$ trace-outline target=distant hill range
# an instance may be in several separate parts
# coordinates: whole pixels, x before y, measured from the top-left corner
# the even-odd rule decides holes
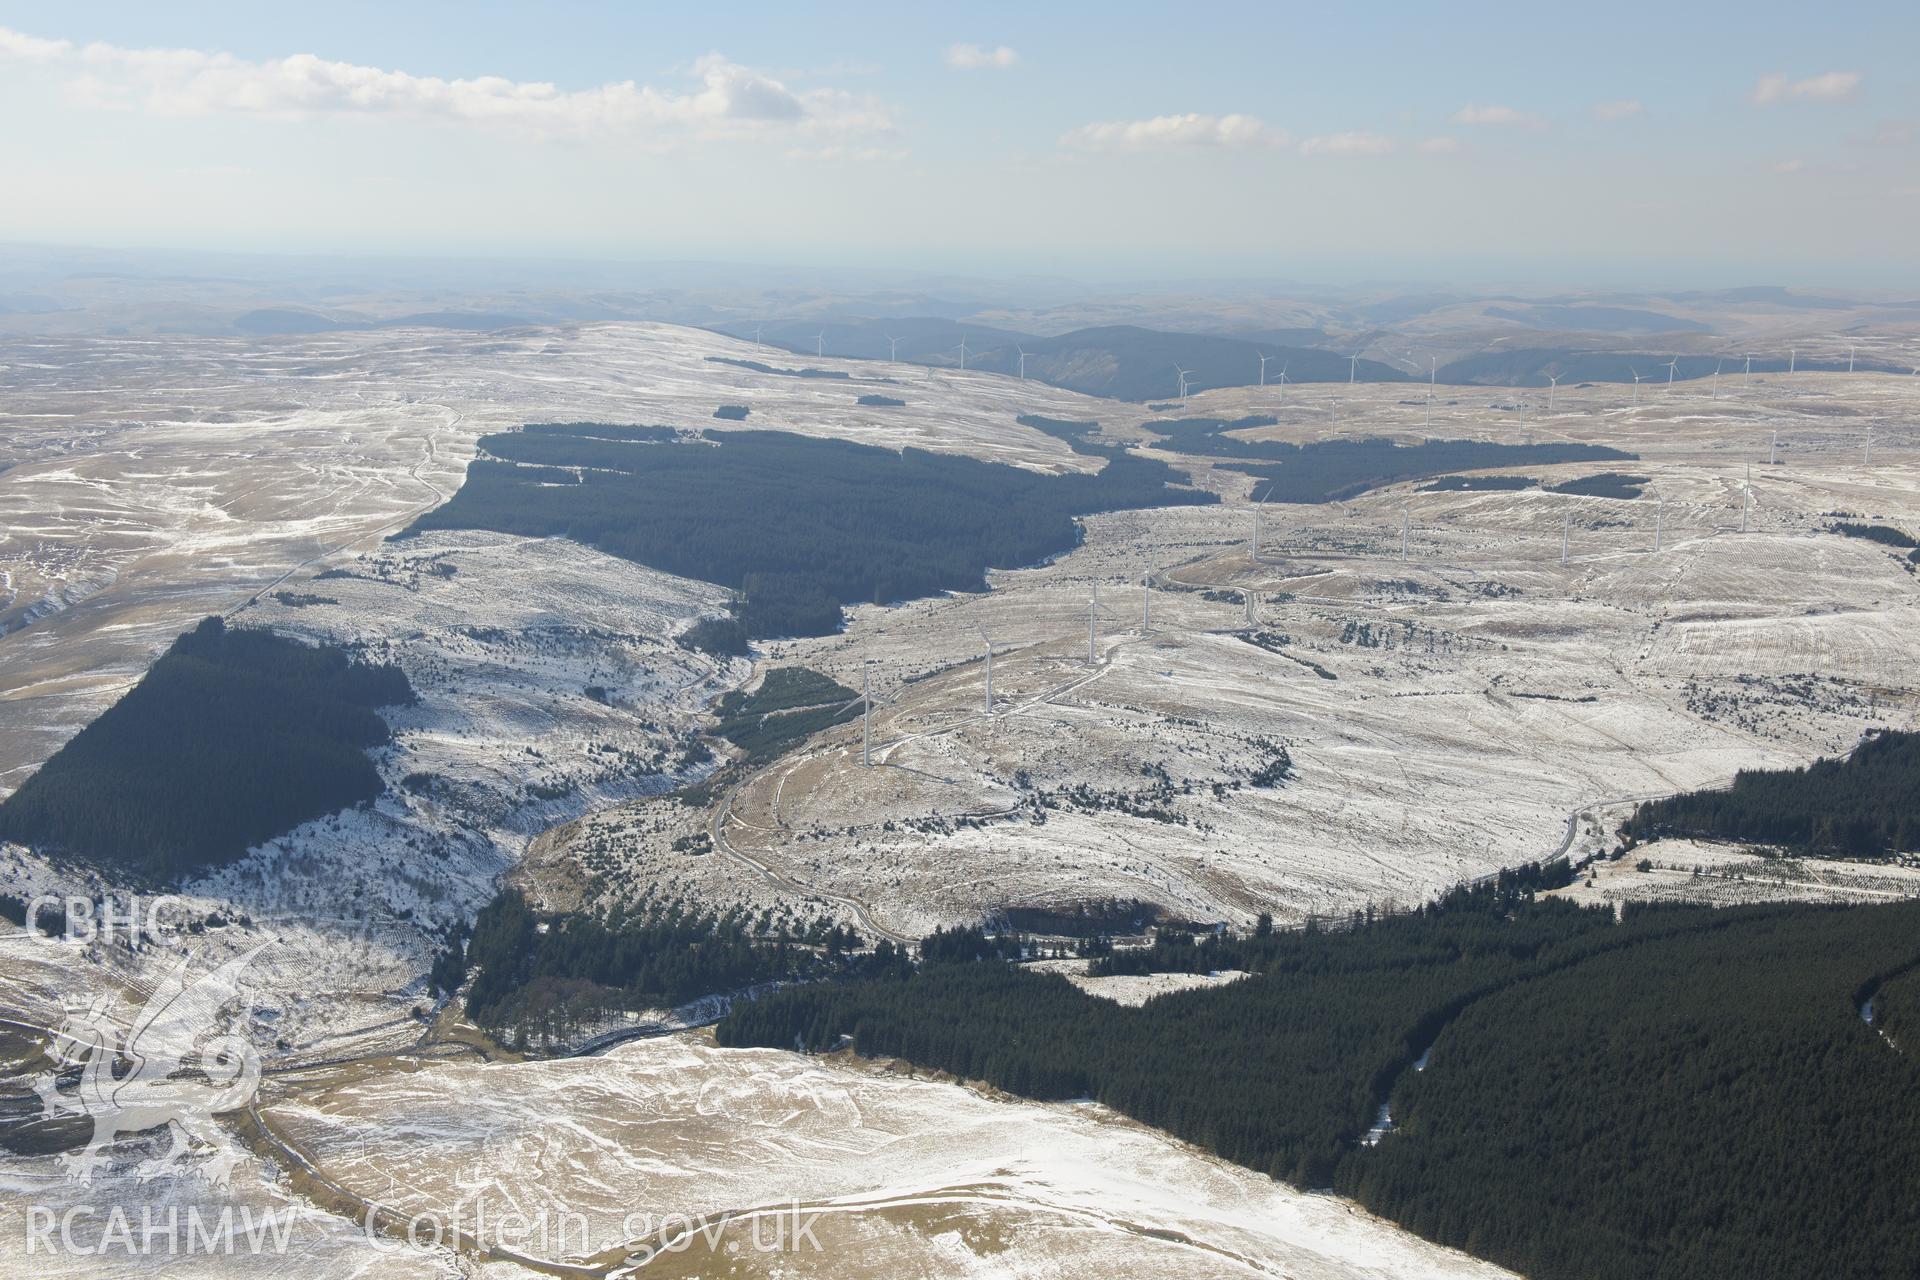
[[[1710,327],[1700,322],[1642,309],[1594,305],[1489,306],[1485,314],[1492,318],[1523,324],[1536,329],[1598,333],[1711,332]]]
[[[799,354],[888,360],[892,337],[900,361],[944,367],[959,367],[961,340],[967,344],[967,368],[1017,375],[1024,349],[1027,377],[1070,390],[1107,398],[1138,402],[1174,398],[1179,392],[1179,370],[1187,371],[1189,390],[1258,384],[1263,353],[1266,357],[1268,382],[1277,384],[1283,371],[1290,382],[1371,382],[1412,381],[1412,376],[1381,362],[1362,358],[1350,366],[1349,356],[1327,348],[1227,335],[1169,332],[1126,325],[1085,328],[1051,338],[960,323],[945,318],[816,323],[782,322],[759,327],[762,343]],[[753,339],[756,326],[733,324],[719,328],[731,336]],[[1275,337],[1326,337],[1316,329],[1274,331]]]
[[[797,355],[898,361],[925,366],[958,368],[964,339],[967,368],[1017,376],[1023,350],[1027,378],[1096,397],[1135,402],[1176,399],[1183,369],[1192,391],[1258,385],[1266,356],[1265,381],[1299,383],[1423,383],[1425,375],[1352,353],[1399,346],[1391,331],[1376,329],[1336,336],[1312,326],[1229,333],[1181,332],[1126,325],[1088,327],[1049,337],[937,316],[729,323],[713,325],[714,331]],[[1683,382],[1746,369],[1744,353],[1698,355],[1707,326],[1652,310],[1624,306],[1514,301],[1486,309],[1488,318],[1536,327],[1538,345],[1507,349],[1498,345],[1454,359],[1437,369],[1437,382],[1448,385],[1546,387],[1552,375],[1565,385],[1666,381],[1668,361],[1678,358],[1673,379]],[[555,322],[554,315],[452,310],[415,313],[385,318],[284,307],[249,311],[233,319],[233,329],[252,336],[309,334],[414,326],[480,332]],[[1794,364],[1799,372],[1845,372],[1848,363],[1828,343],[1821,358],[1804,353]],[[1756,375],[1786,372],[1790,358],[1776,349],[1751,361]],[[1908,364],[1861,356],[1853,366],[1858,372],[1910,373]],[[589,305],[569,320],[621,318]],[[1755,301],[1777,301],[1774,291],[1756,290]],[[1671,348],[1656,335],[1672,334]],[[1450,300],[1423,297],[1421,305]],[[1640,349],[1597,349],[1618,344]],[[1689,345],[1695,354],[1675,355]]]
[[[1553,374],[1564,387],[1586,382],[1631,383],[1637,373],[1643,382],[1654,384],[1668,381],[1668,361],[1674,361],[1673,380],[1682,381],[1711,377],[1717,369],[1725,376],[1741,376],[1748,367],[1745,355],[1713,356],[1579,350],[1545,347],[1484,352],[1458,359],[1438,368],[1437,381],[1452,385],[1547,387]],[[1849,362],[1844,358],[1787,357],[1770,354],[1751,359],[1751,371],[1756,374],[1787,373],[1790,361],[1797,372],[1847,372]],[[1861,357],[1853,364],[1857,372],[1910,373],[1909,367]]]
[[[1093,326],[1051,338],[927,317],[910,319],[769,323],[758,327],[763,345],[801,355],[888,360],[892,337],[899,362],[958,368],[961,338],[967,343],[967,368],[1016,375],[1024,349],[1027,378],[1099,397],[1138,402],[1172,399],[1178,395],[1178,369],[1188,370],[1190,391],[1258,384],[1265,354],[1267,382],[1318,383],[1361,382],[1420,383],[1427,379],[1369,358],[1352,361],[1326,333],[1311,329],[1277,330],[1250,336],[1159,331],[1135,326]],[[1666,382],[1668,360],[1676,360],[1676,382],[1744,372],[1745,355],[1681,355],[1659,350],[1622,351],[1556,346],[1537,346],[1477,352],[1440,366],[1436,380],[1443,385],[1547,387],[1552,374],[1566,387],[1588,382],[1631,384],[1636,373],[1648,384]],[[1563,323],[1607,321],[1622,331],[1642,325],[1678,332],[1701,328],[1657,313],[1620,308],[1558,307],[1545,309]],[[1846,372],[1845,358],[1801,356],[1793,364],[1799,372]],[[1751,361],[1754,374],[1786,373],[1790,357],[1770,352]],[[1855,371],[1906,374],[1908,366],[1860,356]],[[730,324],[717,331],[753,340],[756,326]],[[1346,340],[1362,346],[1371,337]]]
[[[234,318],[231,325],[238,332],[252,336],[295,335],[384,328],[423,327],[482,332],[541,323],[527,317],[502,313],[451,311],[421,313],[383,319],[354,315],[331,317],[322,313],[292,308],[266,308],[244,313]]]

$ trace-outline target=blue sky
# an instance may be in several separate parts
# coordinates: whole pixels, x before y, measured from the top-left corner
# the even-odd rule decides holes
[[[1907,287],[1919,282],[1920,6],[1377,4],[1360,11],[1326,4],[879,5],[429,4],[30,6],[0,2],[0,169],[9,175],[0,239],[149,247],[733,260],[994,273],[1056,272],[1096,279],[1224,275],[1683,285],[1767,281]]]

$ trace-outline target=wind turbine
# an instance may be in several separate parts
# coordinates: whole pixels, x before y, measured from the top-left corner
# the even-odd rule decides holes
[[[1675,375],[1677,372],[1677,357],[1667,362],[1666,366],[1669,371],[1669,376],[1667,384],[1667,389],[1671,394]]]
[[[1143,595],[1141,629],[1141,636],[1148,636],[1151,632],[1151,596],[1154,568],[1150,565],[1142,577]]]
[[[1751,465],[1745,468],[1745,481],[1743,491],[1743,502],[1740,531],[1744,533],[1748,531],[1749,525],[1749,515],[1752,503]]]
[[[862,676],[862,767],[871,767],[871,718],[872,700],[868,673],[863,667]]]
[[[1409,557],[1410,537],[1410,517],[1407,507],[1403,504],[1402,517],[1402,525],[1401,529],[1402,537],[1401,557],[1404,561]]]
[[[1179,387],[1178,398],[1184,400],[1187,396],[1189,372],[1176,364],[1174,368],[1177,374]]]
[[[1548,410],[1550,414],[1554,411],[1555,398],[1557,391],[1557,386],[1559,375],[1550,373],[1547,376],[1550,382],[1549,403]]]
[[[1633,404],[1637,406],[1642,375],[1638,374],[1637,369],[1630,368],[1634,384]]]
[[[1571,515],[1569,514],[1563,517],[1563,540],[1561,558],[1561,563],[1564,567],[1568,562],[1570,537]]]
[[[1712,394],[1711,398],[1716,402],[1718,395],[1718,380],[1724,360],[1723,357],[1716,360],[1716,368],[1713,375],[1712,390]]]
[[[966,368],[967,349],[963,333],[958,348],[960,359],[960,368],[963,372]]]
[[[1026,354],[1022,348],[1016,346],[1016,350],[1018,354],[1018,376],[1020,380],[1024,380],[1025,376],[1024,371],[1024,366]]]
[[[1289,365],[1283,364],[1279,379],[1280,391],[1280,399],[1284,402],[1285,391],[1288,380],[1288,371]]]
[[[757,348],[762,346],[762,340],[761,340],[764,324],[756,324],[754,331],[754,341]]]
[[[1753,357],[1751,353],[1746,353],[1744,357],[1743,388],[1750,382],[1751,366]]]
[[[1252,511],[1253,515],[1253,528],[1250,557],[1255,563],[1259,563],[1260,555],[1261,516],[1266,493],[1270,493],[1270,486],[1254,499]]]
[[[823,357],[824,353],[824,331],[817,333],[816,342],[816,352],[817,358]]]
[[[1097,665],[1097,624],[1099,611],[1098,592],[1098,579],[1092,581],[1088,620],[1088,666]]]
[[[1854,372],[1855,360],[1855,345],[1850,343],[1849,348],[1849,354],[1848,371],[1850,374]]]
[[[888,336],[887,340],[889,344],[889,363],[897,363],[897,346],[899,338],[892,336]]]
[[[1353,385],[1356,381],[1357,375],[1357,364],[1358,354],[1357,352],[1350,356],[1350,370],[1349,385]]]
[[[1789,374],[1796,372],[1797,362],[1797,349],[1790,348],[1790,361]]]
[[[1260,367],[1259,374],[1259,385],[1263,388],[1266,384],[1266,369],[1270,357],[1264,353],[1258,353],[1258,358]]]
[[[992,642],[982,628],[980,635],[985,647],[985,713],[990,717],[993,713],[994,705],[992,667],[994,651]]]
[[[1664,513],[1664,500],[1656,496],[1656,517],[1655,540],[1653,550],[1656,555],[1660,553],[1662,544]]]
[[[1769,453],[1769,465],[1777,465],[1777,457],[1778,430],[1773,429]]]

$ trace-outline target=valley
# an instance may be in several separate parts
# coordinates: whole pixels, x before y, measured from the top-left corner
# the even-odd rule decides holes
[[[1368,383],[1199,392],[1183,416],[1272,420],[1231,433],[1246,444],[1448,440],[1568,446],[1468,474],[1525,477],[1524,488],[1430,487],[1434,473],[1390,478],[1336,502],[1266,502],[1231,450],[1182,453],[1157,411],[982,373],[815,359],[845,380],[759,372],[754,344],[661,325],[593,325],[504,335],[338,334],[243,345],[203,339],[71,349],[12,404],[0,503],[39,522],[8,524],[9,633],[0,642],[6,778],[17,784],[202,616],[333,646],[404,672],[419,701],[389,711],[377,799],[292,830],[176,887],[193,919],[223,921],[168,948],[42,943],[0,924],[0,983],[23,1025],[60,1026],[72,1001],[138,1002],[183,958],[204,969],[268,943],[245,980],[265,1069],[252,1157],[206,1205],[296,1208],[313,1275],[626,1273],[625,1213],[744,1214],[715,1237],[736,1245],[770,1206],[822,1209],[820,1235],[886,1269],[940,1266],[943,1274],[1093,1274],[1122,1256],[1174,1274],[1498,1275],[1347,1205],[1223,1163],[1091,1103],[1031,1102],[863,1059],[715,1048],[703,1030],[726,1003],[618,1014],[551,1045],[604,1052],[526,1061],[474,1027],[453,1031],[427,970],[504,880],[550,913],[675,902],[784,922],[833,921],[873,944],[976,923],[1073,939],[1171,925],[1290,928],[1404,909],[1522,862],[1608,853],[1633,803],[1848,751],[1866,730],[1912,727],[1919,693],[1905,657],[1918,595],[1902,548],[1830,531],[1836,521],[1918,528],[1914,382],[1882,374],[1757,376],[1739,397],[1696,383],[1631,404],[1618,386],[1561,387],[1552,413],[1531,393]],[[985,589],[846,605],[841,629],[715,653],[682,642],[738,607],[732,587],[668,574],[563,536],[413,525],[455,493],[483,438],[536,421],[783,432],[1083,477],[1121,456],[1163,464],[1213,502],[1090,511],[1058,555],[984,570]],[[1574,901],[1898,900],[1914,892],[1906,866],[1782,860],[1663,841],[1555,892]],[[448,1214],[479,1178],[529,1213],[535,1184],[587,1213],[590,1245],[513,1258],[366,1238],[353,1204]],[[773,670],[825,677],[804,733],[719,737],[722,697],[751,698]],[[13,845],[0,852],[6,894],[111,895],[99,872]],[[1610,469],[1647,477],[1637,498],[1552,491]],[[1214,980],[1079,978],[1130,1001]],[[18,1154],[7,1177],[51,1189],[57,1156]],[[305,454],[350,437],[363,462],[314,468]],[[695,1274],[692,1252],[662,1250],[638,1274]],[[164,395],[119,391],[165,361]],[[1059,435],[1017,422],[1025,414],[1099,428]],[[753,406],[743,423],[713,419],[729,402]]]

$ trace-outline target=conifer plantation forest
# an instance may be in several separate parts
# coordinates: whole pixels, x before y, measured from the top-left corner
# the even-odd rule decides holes
[[[913,449],[897,451],[772,431],[709,432],[669,444],[665,428],[546,424],[525,431],[487,436],[454,499],[417,520],[414,529],[480,528],[531,536],[564,536],[660,570],[726,585],[744,593],[741,619],[751,637],[828,634],[838,628],[845,603],[895,601],[950,590],[983,591],[986,569],[1029,565],[1073,548],[1079,535],[1073,518],[1102,511],[1217,501],[1213,495],[1183,487],[1186,477],[1161,463],[1115,448],[1099,473],[1049,476],[1011,466]]]
[[[705,910],[680,902],[651,902],[609,914],[570,913],[541,919],[517,890],[505,889],[477,915],[468,939],[455,938],[436,963],[433,981],[440,990],[455,990],[471,965],[476,975],[466,1003],[469,1015],[485,1026],[551,1034],[613,1011],[668,1007],[714,993],[738,990],[769,981],[902,971],[905,957],[887,942],[855,956],[863,941],[846,928],[820,921],[789,928],[766,915]]]
[[[1727,790],[1689,793],[1641,803],[1626,827],[1636,840],[1671,835],[1757,842],[1828,857],[1881,857],[1892,851],[1920,848],[1920,732],[1887,731],[1868,738],[1848,757],[1821,760],[1801,769],[1741,771]]]
[[[1105,459],[1098,473],[1045,476],[1021,468],[914,449],[892,450],[772,431],[677,433],[672,428],[588,423],[542,424],[485,437],[463,485],[448,503],[420,517],[411,529],[480,528],[529,536],[564,536],[663,571],[719,583],[743,593],[742,621],[750,637],[827,634],[837,629],[846,603],[896,601],[951,590],[982,591],[987,569],[1027,565],[1071,549],[1078,537],[1073,518],[1102,511],[1218,501],[1166,464],[1094,438],[1099,423],[1025,415],[1020,423],[1065,441],[1076,453]],[[1407,446],[1380,439],[1326,441],[1308,445],[1248,440],[1228,433],[1273,423],[1270,418],[1150,421],[1170,450],[1216,458],[1261,480],[1265,500],[1308,504],[1343,499],[1382,485],[1464,469],[1629,457],[1598,446],[1434,440]]]
[[[1260,500],[1287,503],[1320,503],[1346,500],[1376,487],[1458,471],[1629,458],[1633,455],[1603,446],[1564,443],[1506,444],[1474,440],[1430,440],[1405,445],[1382,437],[1322,440],[1301,445],[1286,441],[1254,440],[1232,433],[1275,425],[1278,419],[1262,414],[1237,419],[1197,418],[1148,421],[1143,429],[1164,436],[1167,448],[1186,454],[1227,460],[1219,465],[1257,477]]]
[[[177,639],[133,689],[68,742],[0,806],[0,837],[158,880],[233,861],[251,846],[276,837],[303,823],[378,796],[384,787],[365,751],[389,742],[389,729],[376,708],[410,702],[414,693],[398,668],[360,663],[338,648],[312,646],[262,630],[229,628],[211,616]]]
[[[1897,1277],[1920,1271],[1920,1078],[1900,1030],[1920,1026],[1920,903],[1857,907],[1629,907],[1624,915],[1536,897],[1533,885],[1514,879],[1455,893],[1416,913],[1234,939],[1168,940],[1122,967],[1247,968],[1255,975],[1221,987],[1168,994],[1131,1009],[1084,994],[1059,976],[1025,970],[991,946],[930,945],[918,970],[792,988],[737,1006],[717,1031],[722,1044],[825,1050],[843,1043],[1038,1099],[1092,1098],[1227,1158],[1307,1188],[1328,1186],[1417,1232],[1542,1280],[1801,1280],[1806,1276]],[[1889,1041],[1859,1013],[1885,984]]]

